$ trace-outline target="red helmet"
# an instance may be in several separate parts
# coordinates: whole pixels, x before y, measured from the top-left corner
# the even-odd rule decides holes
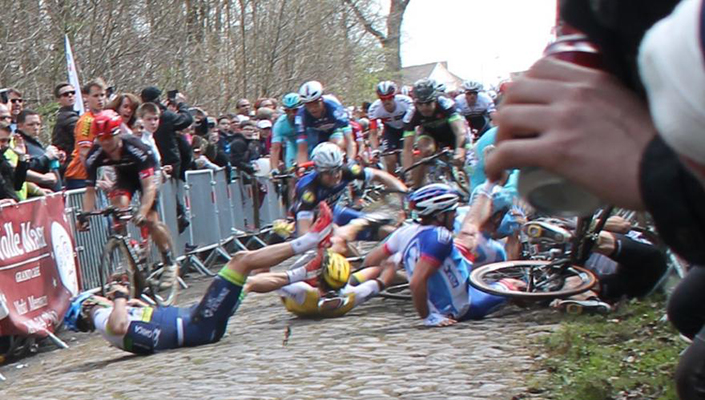
[[[92,123],[92,130],[94,131],[97,138],[108,136],[113,136],[121,133],[122,119],[114,110],[104,110],[96,116]]]

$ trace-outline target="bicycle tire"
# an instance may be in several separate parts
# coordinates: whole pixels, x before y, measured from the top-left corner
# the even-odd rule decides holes
[[[126,273],[129,281],[129,294],[131,298],[136,298],[140,296],[142,288],[137,280],[136,273],[136,266],[131,254],[125,243],[121,238],[115,237],[110,237],[104,246],[99,270],[99,274],[101,289],[101,295],[106,297],[110,281],[110,277],[116,273]]]
[[[401,300],[410,301],[412,297],[409,287],[409,283],[401,283],[403,284],[393,285],[384,289],[384,290],[379,293],[379,296],[386,299]]]
[[[598,282],[595,274],[586,268],[573,265],[568,267],[564,271],[558,272],[560,266],[553,264],[549,261],[533,260],[515,260],[484,265],[473,269],[469,278],[470,284],[477,289],[491,294],[513,298],[533,300],[544,300],[568,297],[582,293],[592,288]],[[527,268],[545,267],[551,268],[544,274],[548,275],[546,282],[556,278],[564,280],[570,276],[580,277],[580,285],[569,289],[562,288],[555,290],[551,287],[546,291],[531,292],[515,290],[499,290],[489,285],[504,278],[518,278],[525,277]],[[557,273],[563,274],[560,276],[552,275]]]
[[[142,272],[138,272],[139,280],[143,288],[148,288],[149,290],[145,290],[145,294],[155,302],[158,306],[169,306],[174,304],[178,295],[179,282],[178,281],[178,273],[171,287],[163,290],[159,290],[158,286],[160,270],[152,268],[150,274],[145,279]]]

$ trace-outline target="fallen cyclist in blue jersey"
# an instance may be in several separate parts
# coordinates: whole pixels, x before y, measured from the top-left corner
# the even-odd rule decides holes
[[[96,330],[111,344],[123,350],[138,354],[148,354],[158,351],[182,347],[198,346],[219,341],[226,331],[228,320],[237,309],[244,294],[243,288],[250,272],[257,269],[272,267],[291,257],[327,244],[332,231],[332,214],[327,204],[321,204],[318,218],[308,233],[290,242],[270,246],[254,251],[237,252],[216,276],[199,303],[186,307],[150,307],[138,300],[128,298],[127,289],[116,284],[108,299],[85,292],[73,299],[64,320],[65,326],[72,330],[86,332]],[[302,270],[294,273],[307,273],[305,265]]]

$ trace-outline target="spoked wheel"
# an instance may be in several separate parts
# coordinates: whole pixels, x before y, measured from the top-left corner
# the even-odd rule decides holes
[[[525,299],[544,300],[558,298],[563,298],[582,293],[592,288],[597,282],[596,276],[590,271],[582,267],[547,261],[527,260],[525,261],[510,261],[490,264],[479,267],[473,270],[470,275],[470,282],[473,287],[491,294],[508,297]],[[503,288],[493,284],[507,278],[520,280],[525,283],[525,287],[514,290]]]
[[[139,296],[143,287],[144,287],[137,276],[135,263],[124,241],[118,238],[113,237],[109,238],[103,249],[99,273],[101,288],[101,294],[105,297],[110,284],[117,281],[122,283],[129,284],[130,297],[134,298]]]
[[[387,288],[378,294],[382,297],[387,299],[402,300],[411,300],[412,298],[411,292],[408,283],[401,283],[403,284],[393,285]]]
[[[143,282],[145,289],[145,294],[148,295],[151,300],[158,305],[165,306],[173,305],[175,303],[178,293],[179,284],[178,279],[178,275],[176,273],[173,281],[170,286],[161,289],[159,284],[160,282],[160,277],[163,271],[163,267],[161,267],[152,271]],[[145,276],[140,271],[139,276]]]

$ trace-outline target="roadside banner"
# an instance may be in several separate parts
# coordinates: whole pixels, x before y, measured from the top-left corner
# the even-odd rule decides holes
[[[69,83],[73,86],[76,92],[75,99],[74,110],[78,112],[79,115],[84,113],[84,108],[83,99],[81,93],[81,87],[79,81],[71,46],[68,36],[69,35],[65,35],[65,51],[67,64],[68,78]]]
[[[74,242],[65,210],[65,202],[62,193],[57,193],[49,196],[0,208],[0,336],[11,335],[33,335],[44,337],[60,323],[72,297],[80,292],[80,271],[74,251]]]

